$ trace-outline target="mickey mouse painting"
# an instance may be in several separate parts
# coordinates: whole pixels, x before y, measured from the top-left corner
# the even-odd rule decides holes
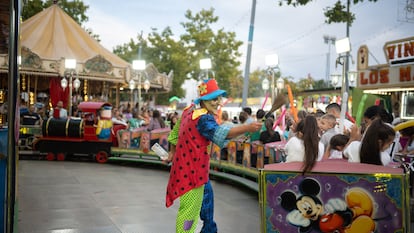
[[[373,202],[371,197],[361,188],[352,188],[347,191],[345,195],[345,201],[339,198],[335,198],[329,199],[325,205],[320,198],[321,186],[315,179],[310,178],[306,178],[299,183],[299,187],[300,195],[288,190],[281,194],[281,206],[289,212],[286,217],[287,221],[292,225],[298,227],[298,232],[303,233],[313,232],[330,233],[372,233],[375,229],[375,221],[371,218],[373,210]]]

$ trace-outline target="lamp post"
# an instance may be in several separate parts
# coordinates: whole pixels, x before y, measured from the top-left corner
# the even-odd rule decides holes
[[[200,69],[205,72],[206,76],[206,79],[209,79],[209,72],[212,67],[211,60],[210,58],[203,58],[205,59],[200,59]],[[212,70],[213,77],[214,79],[214,74]],[[199,76],[202,78],[202,75]]]
[[[277,69],[279,64],[279,59],[277,54],[273,54],[265,57],[265,63],[267,67],[268,65],[268,71],[271,75],[271,82],[270,86],[271,90],[271,95],[272,101],[274,101],[275,93],[275,69]]]
[[[262,88],[264,91],[266,96],[267,90],[269,90],[269,80],[265,77],[262,82]]]
[[[352,83],[352,86],[355,86],[354,83],[356,80],[357,76],[357,72],[355,71],[348,71],[348,79],[351,85]]]
[[[279,77],[276,82],[276,87],[278,91],[278,94],[281,92],[284,87],[285,84],[283,78]]]
[[[323,36],[324,40],[324,43],[327,44],[328,44],[328,49],[326,65],[326,81],[327,83],[329,79],[330,69],[330,59],[331,49],[331,45],[335,43],[336,37],[327,35],[325,35]]]
[[[343,133],[344,126],[345,114],[347,110],[348,98],[348,75],[346,71],[348,66],[347,61],[348,63],[348,54],[351,49],[350,42],[348,37],[335,41],[335,43],[336,51],[339,56],[336,60],[336,64],[341,64],[343,68],[342,71],[342,84],[341,88],[342,102],[341,107],[340,120],[339,125],[340,133]]]
[[[75,81],[73,81],[73,76],[76,75],[77,77],[76,66],[76,59],[65,59],[65,68],[68,72],[65,74],[68,76],[69,80],[69,83],[64,76],[62,80],[61,81],[61,85],[64,90],[69,84],[69,91],[68,110],[69,116],[72,116],[72,92],[73,86],[74,86],[76,90],[80,87],[80,80],[76,77]]]
[[[131,91],[131,95],[130,100],[131,98],[131,103],[133,103],[133,93],[135,86],[135,81],[132,79],[131,79],[128,84],[129,84],[129,88]]]
[[[335,90],[336,88],[338,83],[341,77],[341,75],[339,74],[332,74],[330,75],[331,79],[331,83],[334,88]]]
[[[138,79],[138,98],[139,106],[143,106],[141,104],[141,96],[142,78],[142,72],[145,70],[146,66],[146,61],[144,60],[134,60],[133,63],[133,69],[137,71]],[[138,112],[140,111],[138,108]]]

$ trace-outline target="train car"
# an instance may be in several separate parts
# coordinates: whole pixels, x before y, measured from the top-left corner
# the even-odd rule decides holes
[[[80,155],[93,157],[92,158],[100,163],[105,163],[110,156],[111,148],[112,146],[117,145],[116,134],[117,130],[124,128],[126,127],[122,125],[114,125],[111,130],[111,135],[105,139],[99,138],[97,134],[97,127],[99,119],[99,115],[102,110],[106,108],[110,108],[111,104],[104,102],[81,102],[78,106],[82,116],[79,118],[57,119],[52,117],[44,121],[42,127],[42,136],[36,139],[33,144],[33,150],[38,152],[42,155],[46,155],[46,160],[64,160],[69,156]]]

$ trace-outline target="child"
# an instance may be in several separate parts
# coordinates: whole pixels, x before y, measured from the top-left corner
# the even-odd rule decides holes
[[[331,159],[330,154],[329,152],[333,150],[336,151],[340,152],[341,157],[338,156],[334,157],[340,159],[344,156],[342,156],[342,152],[348,143],[350,139],[351,138],[347,135],[341,134],[337,134],[331,137],[328,147],[325,151],[325,153],[323,159]]]
[[[325,149],[324,158],[342,158],[342,154],[337,152],[337,151],[332,149],[328,147],[330,141],[333,136],[338,134],[335,128],[337,123],[336,122],[336,118],[334,115],[330,114],[326,114],[321,117],[321,119],[319,123],[319,127],[322,131],[322,135],[320,141],[324,146]]]
[[[324,145],[319,141],[317,121],[315,117],[311,115],[307,115],[304,120],[299,121],[296,127],[296,135],[289,139],[285,147],[286,157],[286,162],[293,162],[295,161],[304,162],[303,167],[303,173],[311,171],[314,166],[316,162],[321,160],[323,156],[324,150]]]
[[[393,143],[395,136],[395,132],[393,128],[386,124],[380,119],[374,119],[370,125],[367,129],[363,138],[362,141],[353,141],[345,148],[344,152],[344,156],[347,157],[349,162],[366,163],[371,164],[382,165],[387,166],[391,161],[391,157],[386,151],[389,146]]]

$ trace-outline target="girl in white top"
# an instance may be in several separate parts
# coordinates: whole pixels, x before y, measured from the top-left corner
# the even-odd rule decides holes
[[[318,134],[318,127],[316,118],[311,115],[307,115],[305,119],[299,122],[296,127],[296,136],[290,138],[285,146],[286,158],[286,162],[291,162],[295,161],[304,162],[303,169],[303,173],[311,171],[316,162],[322,160],[323,155],[324,151],[324,145],[320,141]]]
[[[385,152],[388,147],[393,143],[395,136],[395,132],[393,128],[386,124],[380,119],[375,119],[370,125],[366,131],[362,140],[363,141],[353,141],[345,148],[344,152],[344,156],[347,157],[349,162],[364,163],[380,165],[386,166],[391,162],[391,158],[389,154]]]

